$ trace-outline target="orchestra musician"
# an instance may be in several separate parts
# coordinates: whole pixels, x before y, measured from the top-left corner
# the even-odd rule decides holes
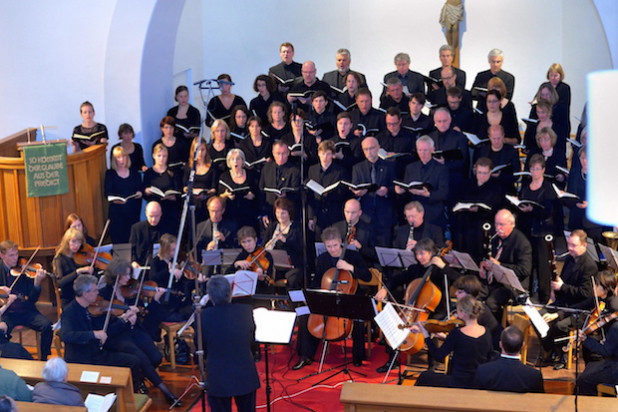
[[[74,228],[78,230],[83,233],[84,237],[84,243],[94,247],[96,244],[95,239],[89,236],[87,228],[82,218],[78,214],[74,213],[70,213],[65,220],[64,229],[65,233],[69,228]]]
[[[342,237],[337,229],[331,227],[324,230],[321,238],[325,245],[327,251],[317,258],[315,278],[311,280],[310,288],[320,288],[322,279],[328,269],[334,268],[350,272],[354,278],[366,281],[371,280],[371,274],[366,263],[359,252],[349,249],[345,251],[344,259],[340,258],[343,252]],[[309,331],[307,327],[308,316],[299,316],[298,353],[300,357],[299,361],[291,368],[297,370],[311,364],[320,340],[313,336]],[[355,320],[352,333],[353,341],[353,362],[355,366],[361,366],[364,358],[364,322]]]
[[[40,333],[40,360],[45,361],[50,354],[53,334],[51,321],[41,314],[35,305],[41,294],[41,283],[48,273],[41,269],[36,269],[34,279],[22,272],[22,268],[18,267],[18,245],[10,240],[0,241],[0,292],[8,296],[6,303],[0,309],[1,314],[0,328],[3,324],[7,327],[4,331],[7,337],[16,326],[24,325]],[[20,276],[14,277],[10,271],[16,267]]]
[[[131,230],[129,243],[131,244],[131,263],[134,268],[146,265],[146,263],[152,261],[153,245],[158,242],[162,234],[167,233],[168,229],[161,224],[162,210],[160,204],[155,201],[151,201],[146,205],[145,212],[146,220],[136,223],[131,226]]]
[[[63,308],[72,301],[74,297],[72,285],[76,278],[82,274],[88,274],[92,275],[94,272],[94,268],[90,266],[84,266],[78,267],[74,259],[75,254],[80,250],[84,241],[84,236],[82,232],[73,228],[69,228],[64,234],[62,239],[56,250],[53,262],[53,273],[57,280],[60,291],[60,296]]]
[[[354,246],[361,254],[368,265],[374,264],[378,259],[374,248],[375,244],[374,232],[373,227],[368,220],[363,214],[361,204],[358,200],[353,198],[346,201],[343,209],[344,219],[332,226],[338,230],[343,240],[350,229],[348,244]]]
[[[407,223],[396,228],[395,233],[395,238],[393,242],[393,247],[400,249],[413,250],[416,244],[420,239],[427,238],[431,239],[437,247],[441,248],[444,244],[444,237],[441,228],[424,220],[424,206],[419,202],[413,201],[406,204],[404,208],[404,215]]]
[[[198,239],[196,249],[199,252],[198,261],[201,261],[201,251],[206,250],[208,251],[227,248],[232,248],[236,246],[237,242],[234,235],[237,229],[236,221],[230,219],[226,219],[224,215],[226,208],[226,203],[224,198],[219,196],[213,196],[207,200],[207,207],[209,219],[199,224],[196,229]]]
[[[270,285],[270,280],[274,280],[274,263],[270,253],[262,247],[258,247],[257,242],[257,235],[255,229],[250,226],[242,226],[237,233],[237,237],[242,248],[243,249],[234,260],[234,263],[228,268],[227,273],[233,273],[237,270],[249,270],[257,273],[259,282],[256,288],[256,293],[268,293],[273,291]]]

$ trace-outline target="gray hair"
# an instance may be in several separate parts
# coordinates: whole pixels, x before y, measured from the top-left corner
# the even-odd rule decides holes
[[[244,153],[241,149],[235,148],[230,150],[226,156],[226,164],[228,168],[231,168],[230,161],[231,163],[231,157],[235,155],[239,155],[243,162],[243,164],[246,160],[246,157]]]
[[[402,85],[402,84],[401,80],[397,77],[392,77],[388,79],[386,83],[387,86],[393,86]]]
[[[221,275],[216,275],[211,277],[207,284],[207,292],[214,305],[218,305],[228,303],[231,301],[231,287],[229,282],[227,278]]]
[[[454,50],[450,45],[446,44],[445,44],[440,47],[439,52],[440,53],[444,51],[450,51],[452,55],[453,53],[454,55]]]
[[[98,281],[96,277],[91,275],[79,275],[75,280],[73,284],[73,288],[76,296],[81,297],[84,293],[89,291],[91,285],[97,285]]]
[[[44,379],[48,382],[65,382],[68,374],[68,367],[66,362],[61,357],[55,357],[50,359],[46,362],[42,371],[42,375]]]
[[[452,117],[449,110],[448,109],[444,107],[439,107],[441,108],[436,109],[434,113],[434,119],[437,113],[443,113],[447,114],[449,119],[453,118]]]
[[[416,140],[416,145],[418,146],[419,143],[429,143],[432,148],[436,147],[435,146],[435,143],[433,139],[429,136],[427,135],[423,135]]]
[[[337,55],[341,54],[347,56],[345,57],[351,58],[351,54],[349,50],[345,48],[341,48],[337,50],[336,55]]]
[[[408,63],[409,64],[411,60],[409,54],[401,52],[402,53],[398,53],[394,58],[394,62],[395,64],[399,61],[404,61]]]
[[[503,52],[501,49],[495,48],[491,50],[490,51],[488,54],[488,59],[491,59],[492,57],[496,57],[498,56],[503,57]]]

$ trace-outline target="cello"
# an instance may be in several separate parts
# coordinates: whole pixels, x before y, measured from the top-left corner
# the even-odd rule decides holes
[[[351,319],[320,315],[310,314],[307,325],[309,331],[316,339],[323,339],[327,341],[336,341],[344,339],[349,336],[352,330],[353,321]],[[321,282],[321,289],[326,290],[335,291],[342,294],[354,294],[358,287],[358,282],[349,271],[339,269],[335,267],[326,271],[323,276]],[[348,230],[345,238],[346,240],[343,246],[339,260],[343,260],[348,246],[348,241],[351,230],[351,225],[348,225]]]

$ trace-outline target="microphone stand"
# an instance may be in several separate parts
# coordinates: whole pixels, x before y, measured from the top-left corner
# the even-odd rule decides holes
[[[205,124],[206,120],[207,122],[210,115],[214,120],[214,116],[211,115],[208,109],[208,103],[214,96],[213,90],[220,89],[220,83],[215,79],[203,79],[193,84],[198,86],[200,93],[200,98],[204,107],[205,111],[205,120],[201,123]],[[207,94],[205,97],[202,90],[208,90]],[[203,135],[201,132],[200,134],[202,137]]]
[[[307,199],[305,187],[302,183],[305,177],[304,170],[305,166],[305,162],[304,158],[305,154],[305,126],[304,123],[301,136],[300,175],[299,189],[301,198],[301,222],[303,242],[303,264],[302,268],[303,282],[303,288],[307,290],[308,286],[307,265],[308,264],[307,247]],[[295,116],[295,120],[298,115],[297,113]]]

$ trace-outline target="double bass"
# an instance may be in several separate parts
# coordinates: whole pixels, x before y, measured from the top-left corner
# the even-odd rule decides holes
[[[318,339],[323,339],[327,341],[336,341],[344,339],[349,336],[352,330],[353,321],[351,319],[311,314],[309,317],[307,326],[310,333]],[[321,280],[321,289],[333,291],[344,294],[354,294],[358,287],[358,282],[349,271],[338,269],[335,267],[326,271]],[[351,225],[348,225],[348,229],[342,251],[339,260],[343,260],[348,246],[348,241],[351,231]]]

